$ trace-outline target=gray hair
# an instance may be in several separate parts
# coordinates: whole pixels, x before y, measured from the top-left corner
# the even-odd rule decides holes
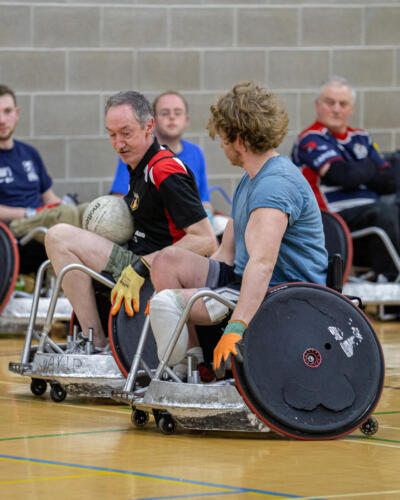
[[[148,100],[140,93],[135,91],[121,91],[116,94],[112,95],[107,101],[105,107],[105,115],[107,114],[108,110],[112,107],[128,104],[131,108],[137,120],[141,126],[143,128],[149,119],[153,117],[152,107]]]
[[[343,77],[334,75],[335,76],[332,76],[320,86],[318,94],[318,98],[320,97],[323,90],[326,86],[333,85],[345,86],[346,87],[350,90],[354,103],[356,99],[356,91],[348,81],[348,80]]]

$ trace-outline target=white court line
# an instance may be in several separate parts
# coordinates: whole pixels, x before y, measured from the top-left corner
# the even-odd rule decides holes
[[[102,408],[98,408],[89,406],[73,405],[74,404],[63,403],[60,407],[66,407],[70,409],[81,409],[93,411],[98,411],[114,413],[118,413],[128,415],[128,410],[122,411]],[[36,401],[33,399],[21,399],[3,396],[0,396],[0,400],[11,400],[15,402],[19,402],[35,404],[39,404],[43,405],[43,403],[50,403],[55,404],[54,402],[48,401]]]
[[[347,439],[349,440],[347,440],[342,441],[347,443],[364,444],[378,446],[389,447],[393,448],[400,449],[400,446],[388,443],[376,442],[377,441],[367,440]]]
[[[360,493],[343,494],[335,495],[322,495],[310,497],[301,497],[301,500],[312,500],[324,498],[322,499],[326,500],[324,499],[335,498],[333,499],[347,498],[351,497],[352,498],[357,497],[376,496],[380,496],[384,494],[387,495],[396,495],[400,494],[400,490],[391,490],[389,491],[368,492]]]
[[[379,425],[379,428],[382,429],[400,430],[400,427],[389,426],[385,425]]]

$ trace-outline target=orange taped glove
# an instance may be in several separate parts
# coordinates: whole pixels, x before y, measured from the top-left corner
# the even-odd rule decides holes
[[[135,313],[139,313],[140,301],[140,291],[145,281],[145,279],[149,274],[149,265],[140,257],[133,266],[129,265],[123,271],[111,293],[111,300],[112,304],[111,313],[114,317],[118,313],[124,300],[125,311],[128,316],[133,317]]]
[[[227,325],[223,334],[214,350],[213,356],[214,368],[217,378],[222,378],[225,374],[225,367],[229,357],[232,355],[238,356],[239,352],[236,344],[242,340],[242,336],[248,325],[240,320],[230,320]]]

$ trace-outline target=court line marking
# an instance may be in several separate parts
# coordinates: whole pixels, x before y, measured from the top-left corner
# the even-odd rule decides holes
[[[113,474],[113,475],[130,476],[134,476],[154,480],[167,481],[173,483],[199,486],[217,488],[229,490],[229,493],[253,493],[265,496],[269,496],[285,498],[305,498],[298,495],[280,493],[263,490],[246,488],[199,481],[145,473],[137,472],[133,471],[96,466],[92,466],[63,462],[41,459],[30,458],[14,456],[10,455],[0,454],[0,460],[3,460],[32,463],[56,467],[67,467]]]
[[[43,481],[66,479],[85,478],[102,476],[103,475],[110,475],[104,472],[92,472],[94,473],[88,474],[56,476],[40,477],[36,478],[24,479],[4,481],[0,481],[0,486],[3,485],[16,484],[36,482]]]
[[[400,427],[393,426],[383,425],[379,425],[379,428],[385,429],[400,430]]]
[[[92,431],[71,432],[41,435],[20,436],[14,437],[4,438],[0,438],[0,442],[16,440],[33,439],[40,438],[57,437],[72,436],[90,434],[98,434],[105,433],[120,432],[129,431],[133,428],[128,427],[127,428],[117,429],[112,429]]]
[[[343,440],[348,443],[364,444],[376,446],[380,446],[394,448],[399,450],[400,446],[381,442],[375,442],[377,441],[373,439],[375,438],[364,438],[364,439],[360,437],[361,438],[349,439]],[[394,441],[394,443],[399,443],[398,441]],[[389,441],[390,443],[390,440],[386,440]],[[382,441],[384,440],[379,440]]]
[[[233,491],[231,490],[232,491],[218,492],[200,493],[180,495],[169,496],[157,497],[146,497],[131,499],[134,500],[169,500],[180,499],[205,497],[226,495],[236,493],[246,493],[246,492],[238,490]]]
[[[379,491],[373,492],[355,493],[341,494],[331,495],[324,495],[323,498],[324,500],[327,499],[334,498],[334,499],[354,497],[373,496],[386,494],[385,495],[391,494],[390,495],[394,494],[398,495],[400,492],[400,490],[390,490],[388,491]],[[317,500],[317,497],[302,497],[302,500]]]
[[[76,405],[72,403],[64,402],[60,404],[46,399],[37,400],[29,395],[22,395],[22,397],[14,397],[0,396],[0,400],[11,400],[15,402],[38,404],[42,405],[45,404],[59,405],[59,409],[60,408],[66,407],[74,409],[81,409],[93,411],[101,411],[105,412],[118,413],[128,415],[128,411],[115,410],[103,408],[99,408],[90,406]]]

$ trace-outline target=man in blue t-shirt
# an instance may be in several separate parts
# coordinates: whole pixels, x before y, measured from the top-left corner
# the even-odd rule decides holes
[[[150,303],[150,319],[158,350],[159,357],[163,356],[172,334],[189,298],[200,288],[220,289],[225,298],[238,302],[221,338],[214,351],[214,370],[218,371],[231,353],[236,354],[236,345],[261,304],[269,287],[293,281],[310,282],[325,285],[328,262],[320,211],[310,186],[294,164],[276,151],[287,132],[288,117],[283,105],[275,95],[251,82],[244,82],[238,84],[212,107],[207,128],[212,138],[220,137],[222,149],[232,165],[241,167],[245,172],[234,194],[232,213],[219,248],[209,259],[178,249],[164,249],[153,261],[151,276],[156,292]],[[221,322],[228,314],[228,308],[217,301],[208,297],[197,301],[191,311],[190,320],[183,329],[169,361],[171,365],[180,364],[186,353],[198,342],[192,325],[204,325]]]
[[[212,214],[212,208],[210,200],[205,161],[204,155],[199,146],[183,139],[182,137],[189,123],[188,106],[187,102],[180,93],[173,91],[167,91],[156,97],[153,103],[153,109],[155,121],[155,134],[160,144],[166,145],[191,169],[194,174],[201,200],[208,216],[211,220]],[[113,194],[126,195],[129,189],[129,174],[126,164],[119,158],[115,177],[109,193]]]
[[[52,180],[48,174],[39,152],[32,146],[13,138],[20,112],[14,91],[5,85],[0,85],[0,221],[7,224],[16,238],[20,238],[28,233],[32,229],[40,226],[49,227],[58,222],[68,222],[75,225],[79,225],[80,217],[78,208],[73,204],[61,205],[61,200],[52,189]],[[46,257],[43,245],[33,241],[27,246],[21,246],[19,250],[20,256],[20,273],[27,273],[37,269],[37,267]],[[43,234],[41,233],[35,237],[38,241],[42,242]]]
[[[25,143],[13,139],[20,111],[17,105],[15,93],[5,85],[0,85],[0,220],[7,223],[12,220],[26,217],[31,215],[41,206],[61,202],[60,198],[51,189],[52,181],[48,174],[38,151],[33,147]]]

